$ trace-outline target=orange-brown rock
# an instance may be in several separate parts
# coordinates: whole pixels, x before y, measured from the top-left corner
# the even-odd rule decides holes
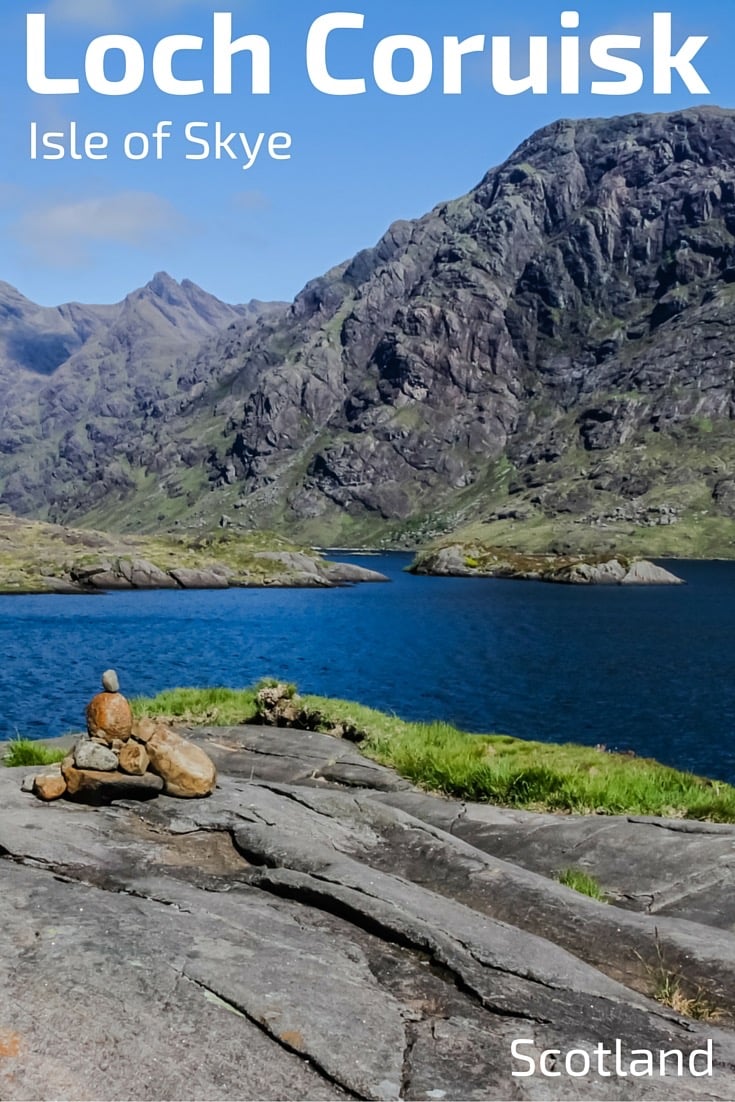
[[[40,774],[35,777],[33,791],[40,799],[49,802],[59,799],[67,792],[67,784],[65,778],[59,773]]]
[[[93,698],[87,708],[87,726],[90,737],[102,739],[110,745],[116,740],[127,741],[131,736],[133,724],[133,718],[130,706],[126,698],[118,693],[103,692]]]
[[[165,794],[181,798],[200,798],[210,795],[215,788],[217,777],[215,765],[203,750],[163,725],[159,725],[147,743],[147,750],[151,764],[151,769],[163,779]]]
[[[124,744],[120,751],[119,760],[120,769],[125,773],[135,776],[142,776],[146,774],[150,763],[150,759],[145,747],[132,739]]]
[[[127,775],[121,772],[104,772],[75,768],[73,756],[68,756],[62,764],[62,773],[67,785],[67,795],[79,801],[97,805],[123,799],[150,799],[160,794],[163,790],[163,782],[161,778],[151,773],[140,776]]]
[[[135,739],[140,743],[147,744],[158,728],[161,724],[149,718],[142,718],[134,723],[132,734]]]

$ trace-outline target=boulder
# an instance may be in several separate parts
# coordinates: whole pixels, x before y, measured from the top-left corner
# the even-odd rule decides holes
[[[33,791],[35,795],[45,802],[49,802],[59,799],[66,793],[67,787],[67,782],[60,772],[54,772],[52,773],[45,773],[38,775],[34,778]]]
[[[126,741],[132,733],[133,716],[130,706],[125,697],[118,693],[103,692],[94,697],[87,707],[87,728],[90,736],[112,743],[116,739]]]
[[[165,571],[144,559],[120,559],[117,564],[116,571],[133,589],[173,589],[178,587],[176,581]]]
[[[115,772],[118,768],[118,758],[114,751],[99,743],[91,740],[82,740],[75,747],[73,756],[75,766],[79,769],[85,769],[103,772]]]
[[[437,576],[464,576],[476,574],[477,570],[468,564],[468,549],[460,545],[453,545],[441,548],[424,556],[420,556],[415,565],[414,573],[426,573]]]
[[[633,564],[628,571],[621,584],[626,585],[677,585],[684,584],[682,579],[663,568],[649,561],[643,560]]]
[[[187,741],[175,732],[160,724],[147,742],[146,747],[150,760],[151,768],[163,781],[166,794],[181,798],[197,798],[209,796],[215,789],[217,777],[216,769],[213,762],[201,748]]]
[[[121,749],[119,757],[119,767],[125,773],[134,776],[143,776],[147,773],[150,763],[150,758],[145,747],[131,738]]]
[[[329,582],[335,585],[347,585],[365,583],[382,583],[389,582],[389,578],[381,573],[354,564],[329,562],[324,564],[324,573]]]
[[[77,801],[98,805],[125,799],[144,800],[154,798],[163,791],[163,782],[160,777],[148,773],[144,776],[132,776],[121,773],[79,769],[75,766],[73,756],[68,756],[62,764],[62,774],[67,786],[67,795]]]
[[[626,577],[626,569],[616,558],[607,562],[598,564],[580,563],[573,566],[567,571],[560,573],[558,580],[570,584],[613,585],[621,585]]]
[[[205,569],[175,568],[170,571],[170,575],[179,586],[185,589],[227,589],[230,585],[230,577],[225,569]]]
[[[109,591],[128,590],[133,588],[128,580],[113,570],[102,570],[89,574],[84,581],[85,586],[94,590],[103,591]]]
[[[161,724],[152,719],[145,717],[135,722],[133,726],[132,737],[138,742],[146,745],[156,732]]]

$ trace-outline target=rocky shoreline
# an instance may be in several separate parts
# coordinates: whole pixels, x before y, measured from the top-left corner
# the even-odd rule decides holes
[[[350,564],[333,563],[302,552],[258,552],[253,555],[254,562],[261,570],[242,573],[220,564],[197,568],[175,567],[165,571],[144,559],[121,559],[73,569],[67,578],[47,580],[51,593],[81,593],[129,590],[222,590],[232,588],[332,588],[353,584],[387,582],[389,578],[376,572]]]
[[[546,1049],[595,1051],[596,1046],[690,1052],[713,1046],[712,1076],[630,1077],[562,1074],[550,1084],[557,1099],[729,1099],[735,1095],[735,915],[731,888],[734,827],[654,819],[541,815],[431,797],[334,737],[292,730],[239,726],[182,732],[215,761],[219,783],[210,799],[190,801],[162,795],[149,802],[122,800],[98,808],[66,799],[46,805],[20,790],[29,768],[0,770],[0,982],[10,1014],[0,1012],[0,1097],[131,1099],[531,1099],[550,1096],[548,1082],[513,1077],[512,1041],[525,1037],[535,1059]],[[593,900],[558,883],[557,874],[572,863],[598,877],[606,901]],[[665,985],[682,993],[679,1005],[662,1005]]]
[[[456,544],[430,549],[418,554],[411,568],[412,573],[423,575],[489,578],[538,581],[558,584],[635,586],[644,585],[684,585],[682,580],[667,570],[647,560],[630,558],[623,556],[602,556],[523,554],[505,549],[491,548],[482,545]]]
[[[258,587],[283,588],[326,588],[363,583],[389,581],[384,575],[356,565],[330,562],[317,553],[300,550],[279,537],[227,532],[187,538],[140,536],[120,536],[35,522],[0,514],[0,594],[50,593],[75,595],[115,591],[208,589],[213,590]]]

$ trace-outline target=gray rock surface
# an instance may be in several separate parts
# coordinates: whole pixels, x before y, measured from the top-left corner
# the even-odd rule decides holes
[[[24,770],[0,770],[0,990],[0,1038],[10,1055],[0,1061],[0,1096],[8,1102],[27,1098],[234,1099],[730,1099],[735,1093],[735,906],[723,858],[732,853],[735,829],[681,824],[526,815],[429,797],[329,736],[260,728],[230,728],[193,733],[217,763],[221,782],[210,800],[184,803],[167,798],[95,808],[64,802],[44,807],[20,790]],[[619,1038],[624,1048],[693,1049],[714,1042],[714,1078],[655,1081],[609,1078],[513,1079],[510,1045],[517,1038],[532,1038],[537,1052],[544,1048],[587,1048]],[[720,887],[719,923],[632,908],[622,893],[659,886],[679,859],[679,882],[687,869],[709,870],[711,895]],[[720,1022],[695,1022],[653,1001],[650,961],[662,961],[708,994],[721,1012]],[[552,873],[569,854],[595,868],[614,897],[610,904],[597,903],[556,883]]]
[[[230,574],[223,569],[219,570],[206,570],[186,568],[177,568],[170,571],[171,576],[178,585],[185,589],[200,589],[204,590],[215,589],[227,589],[230,584]]]
[[[74,751],[74,763],[78,769],[95,770],[103,772],[112,772],[118,769],[118,756],[109,748],[91,740],[80,740]]]
[[[361,583],[383,583],[389,580],[386,576],[376,571],[355,564],[341,563],[325,564],[326,576],[331,583],[337,585]]]
[[[681,584],[681,579],[676,578],[671,572],[653,563],[644,560],[632,564],[621,584],[626,585],[658,585]]]

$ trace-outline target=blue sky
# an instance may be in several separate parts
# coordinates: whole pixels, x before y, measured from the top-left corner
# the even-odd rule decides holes
[[[44,0],[14,3],[3,19],[0,73],[3,172],[0,178],[1,277],[38,302],[115,302],[160,269],[191,279],[228,301],[293,297],[306,281],[377,240],[393,220],[418,216],[440,201],[464,193],[536,128],[561,116],[592,116],[678,109],[701,102],[733,107],[735,5],[718,0],[652,0],[651,8],[637,0],[497,3],[492,0],[223,0]],[[500,97],[492,90],[487,59],[470,60],[462,96],[442,95],[439,60],[444,35],[511,35],[518,41],[520,67],[529,34],[559,39],[562,10],[580,11],[583,47],[599,33],[639,34],[650,40],[653,11],[672,11],[676,39],[705,34],[711,38],[696,60],[712,94],[693,97],[675,75],[672,95],[654,95],[649,81],[640,93],[626,97],[589,95],[592,66],[585,67],[580,96],[559,95],[557,69],[548,95]],[[149,74],[140,90],[129,96],[110,97],[91,92],[84,83],[84,54],[92,38],[116,32],[136,37],[149,55],[160,37],[177,33],[201,35],[210,43],[214,11],[232,11],[236,35],[259,34],[271,41],[272,87],[270,96],[251,96],[247,64],[236,65],[233,95],[170,96],[158,91]],[[372,53],[383,36],[406,33],[426,39],[437,56],[437,79],[425,93],[412,97],[390,97],[371,84]],[[260,133],[289,132],[294,140],[291,161],[275,162],[262,155],[248,173],[232,160],[187,161],[183,128],[189,121],[221,122],[227,131],[244,131],[251,142]],[[365,14],[365,29],[336,36],[329,60],[336,76],[368,78],[368,93],[359,97],[328,97],[309,83],[305,60],[308,29],[319,16],[341,9]],[[75,121],[81,134],[98,130],[110,135],[107,161],[30,161],[29,134],[32,121],[43,131],[64,131]],[[82,92],[76,96],[33,95],[26,83],[26,14],[47,13],[48,76],[82,78]],[[119,150],[128,131],[152,132],[160,120],[171,120],[173,132],[162,160],[129,161]],[[182,55],[175,70],[180,79],[202,77],[211,89],[211,55]],[[107,76],[116,79],[113,59]]]

